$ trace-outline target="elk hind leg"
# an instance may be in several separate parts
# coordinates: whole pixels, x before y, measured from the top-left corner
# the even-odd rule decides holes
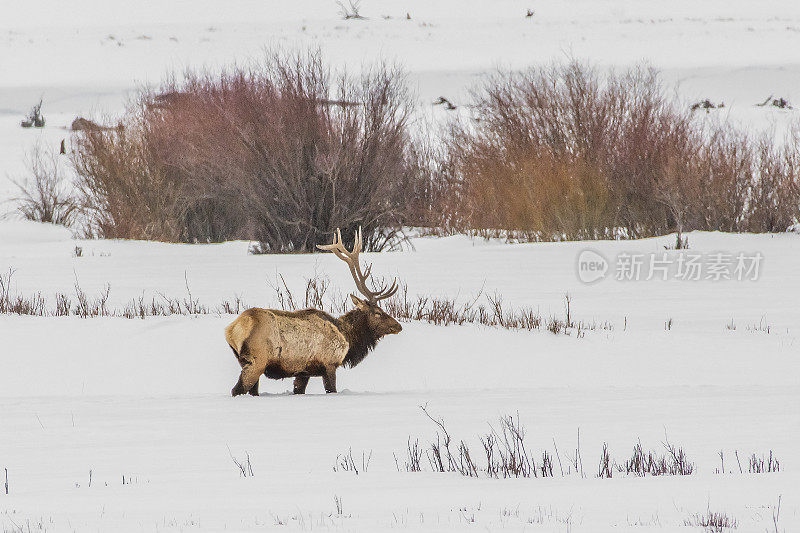
[[[306,388],[308,384],[310,377],[308,376],[299,376],[294,378],[293,394],[305,394]]]
[[[323,376],[323,383],[326,393],[337,393],[336,384],[336,367],[326,367]]]
[[[271,346],[269,343],[259,349],[251,349],[245,342],[239,355],[239,359],[242,369],[239,379],[237,383],[231,392],[232,396],[236,396],[250,392],[254,396],[258,395],[258,382],[261,375],[265,371]]]
[[[259,396],[259,381],[256,381],[255,385],[248,391],[247,391],[250,395],[255,396]],[[240,359],[239,354],[233,346],[231,346],[231,350],[232,349],[235,356],[239,361],[241,366],[244,368],[246,362],[243,363],[243,359]]]

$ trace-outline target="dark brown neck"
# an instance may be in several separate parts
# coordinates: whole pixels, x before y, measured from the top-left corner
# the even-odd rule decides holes
[[[343,365],[349,367],[353,367],[360,363],[375,346],[379,339],[369,326],[367,313],[358,309],[354,309],[339,318],[340,329],[345,336],[349,344],[349,349],[343,361]]]

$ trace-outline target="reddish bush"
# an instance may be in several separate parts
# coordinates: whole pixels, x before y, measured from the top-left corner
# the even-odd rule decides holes
[[[126,238],[167,241],[180,241],[183,234],[184,209],[180,199],[180,184],[167,171],[164,164],[155,157],[146,136],[148,124],[142,120],[141,110],[137,108],[129,112],[123,128],[115,130],[89,130],[78,133],[73,140],[72,160],[77,173],[81,209],[85,215],[86,233],[91,236],[110,238]]]
[[[164,228],[156,238],[185,241],[258,240],[262,251],[293,252],[314,250],[314,245],[328,241],[334,228],[341,227],[346,237],[363,225],[367,249],[378,250],[394,239],[408,216],[406,197],[420,179],[408,130],[411,101],[401,72],[380,65],[357,77],[342,74],[332,77],[318,53],[295,56],[275,52],[253,69],[237,67],[216,75],[189,73],[182,81],[168,83],[157,92],[146,92],[128,114],[128,127],[122,132],[82,132],[75,160],[84,184],[84,195],[89,205],[104,205],[108,209],[91,209],[102,235],[151,238],[152,232],[142,232],[143,212],[155,212]],[[127,211],[117,216],[113,208],[118,200]],[[142,178],[131,185],[131,174]]]
[[[215,75],[192,73],[153,92],[145,92],[127,113],[123,128],[78,132],[73,159],[80,178],[81,202],[92,235],[194,242],[246,239],[259,241],[256,251],[311,251],[339,226],[349,240],[358,226],[363,226],[367,249],[378,250],[395,240],[404,225],[428,226],[442,231],[475,230],[513,234],[531,240],[633,238],[694,229],[732,231],[783,231],[800,216],[800,143],[796,134],[782,145],[769,136],[753,139],[729,126],[709,127],[694,119],[689,108],[667,98],[655,71],[642,68],[604,75],[579,63],[495,75],[474,91],[473,117],[452,122],[440,138],[411,140],[409,120],[413,105],[400,72],[381,65],[358,77],[330,74],[317,53],[292,56],[275,52],[255,68],[234,68]]]
[[[800,213],[797,141],[780,148],[766,138],[755,141],[727,126],[711,130],[693,120],[690,110],[667,98],[654,70],[638,68],[622,74],[602,75],[578,63],[494,75],[473,93],[475,113],[471,120],[454,121],[446,139],[451,186],[445,217],[467,228],[511,230],[530,239],[550,240],[648,236],[692,229],[736,231],[784,231]]]

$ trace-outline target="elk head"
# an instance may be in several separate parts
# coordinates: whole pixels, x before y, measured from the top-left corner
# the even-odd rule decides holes
[[[382,309],[378,306],[378,302],[394,295],[398,288],[396,278],[390,286],[384,286],[376,290],[371,290],[366,283],[371,273],[371,265],[362,271],[359,260],[359,255],[363,247],[362,229],[358,228],[352,250],[348,250],[342,242],[341,233],[338,228],[335,234],[333,243],[328,245],[316,245],[319,249],[333,252],[336,256],[347,264],[359,292],[363,295],[365,299],[358,298],[355,294],[351,294],[351,299],[356,306],[356,310],[363,316],[370,331],[376,340],[388,334],[396,334],[402,331],[402,326]]]

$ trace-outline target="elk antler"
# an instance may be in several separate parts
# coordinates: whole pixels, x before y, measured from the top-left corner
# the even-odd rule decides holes
[[[348,251],[342,242],[340,228],[335,231],[333,244],[327,245],[317,245],[317,248],[333,252],[338,258],[346,262],[350,270],[357,288],[361,294],[365,296],[369,302],[374,304],[393,295],[398,290],[396,278],[390,287],[382,287],[376,291],[373,291],[368,288],[366,281],[371,272],[371,264],[367,267],[365,272],[362,272],[359,260],[359,255],[362,250],[363,243],[362,232],[361,228],[359,227],[356,234],[352,251]]]

